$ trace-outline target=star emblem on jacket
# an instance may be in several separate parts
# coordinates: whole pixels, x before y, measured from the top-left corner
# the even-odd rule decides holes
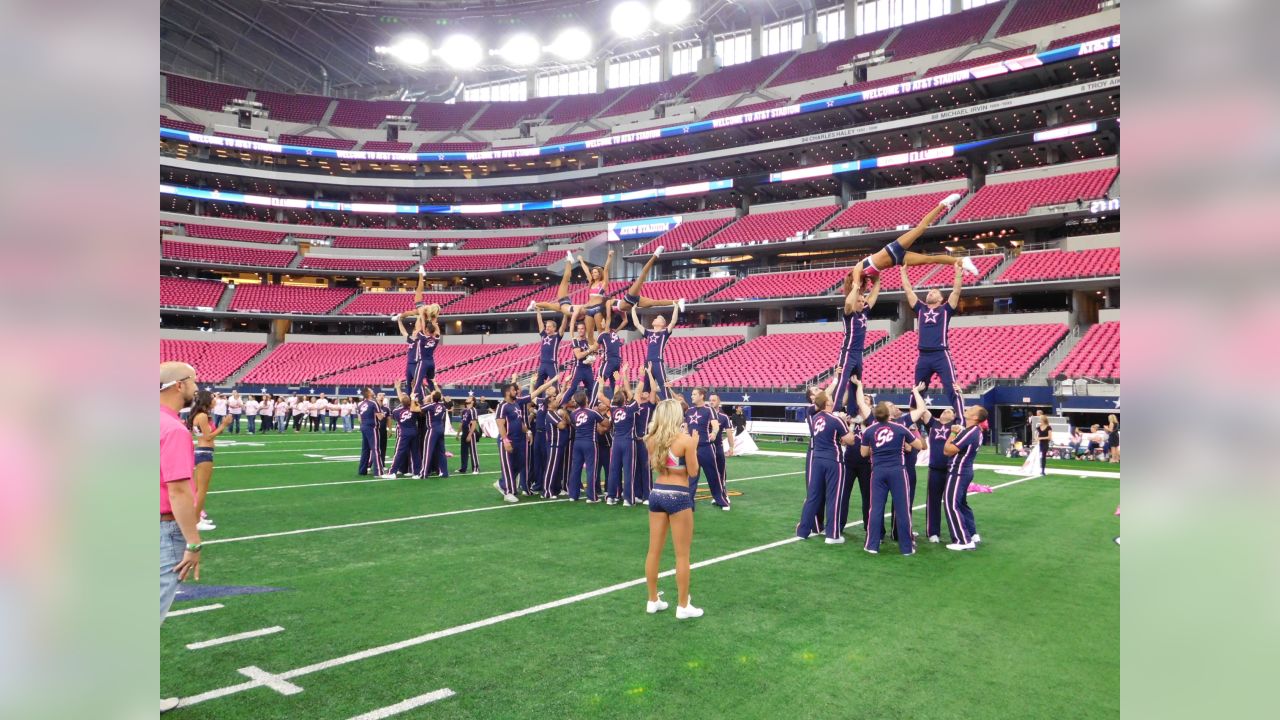
[[[929,309],[928,311],[922,314],[923,321],[927,323],[932,324],[936,323],[939,315],[938,311],[934,309]]]

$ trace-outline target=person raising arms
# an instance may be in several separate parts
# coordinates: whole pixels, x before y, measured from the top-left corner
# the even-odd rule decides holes
[[[927,255],[909,251],[912,246],[932,223],[952,208],[962,197],[962,193],[951,193],[936,206],[914,227],[875,253],[865,258],[856,266],[853,285],[860,288],[883,272],[895,266],[906,267],[931,264],[954,264],[956,259],[943,255]],[[965,271],[978,275],[977,269],[970,258],[966,257],[960,261]]]
[[[941,291],[935,288],[929,290],[922,303],[911,286],[905,267],[901,270],[902,282],[908,304],[916,315],[916,328],[918,335],[918,358],[915,370],[914,384],[925,383],[926,389],[935,374],[939,377],[948,400],[957,417],[964,416],[963,399],[956,387],[955,367],[949,352],[948,336],[950,321],[957,311],[960,302],[963,283],[961,265],[953,260],[955,266],[953,287],[945,302]],[[916,399],[912,397],[911,407],[916,408]]]
[[[861,287],[854,284],[854,271],[850,270],[844,280],[843,292],[844,298],[841,315],[844,334],[837,365],[845,368],[836,385],[833,400],[835,408],[840,411],[847,411],[848,393],[851,377],[861,378],[863,357],[869,312],[875,306],[881,287],[881,278],[877,275],[869,292],[864,293]]]
[[[665,386],[666,382],[665,367],[665,349],[679,318],[680,306],[673,308],[670,323],[660,314],[655,316],[651,322],[651,329],[643,330],[643,337],[646,342],[646,363],[648,370],[644,379],[644,390],[649,391],[655,391],[658,386],[651,384],[650,378],[656,379],[660,385]],[[643,329],[634,307],[630,311],[634,326],[638,329]]]

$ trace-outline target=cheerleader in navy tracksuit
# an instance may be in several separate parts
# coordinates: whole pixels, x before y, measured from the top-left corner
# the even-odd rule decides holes
[[[851,430],[855,435],[855,440],[845,454],[846,478],[840,501],[840,513],[839,520],[842,528],[847,526],[851,503],[851,493],[855,480],[860,492],[862,524],[865,531],[869,505],[870,491],[871,464],[868,458],[863,457],[861,451],[861,433],[871,416],[871,407],[866,397],[860,378],[854,375],[851,379],[854,390],[854,405],[858,411],[858,415],[847,420]]]
[[[665,396],[665,386],[660,386],[655,380],[650,367],[646,365],[646,375],[647,385],[651,390],[646,392],[643,385],[637,394],[638,407],[634,427],[633,475],[635,484],[635,495],[642,503],[647,504],[652,477],[646,440],[648,429],[657,400]]]
[[[565,478],[568,462],[566,455],[570,450],[570,434],[571,422],[568,411],[561,405],[559,395],[553,392],[546,399],[546,459],[541,480],[542,498],[550,499],[565,493]]]
[[[797,528],[797,536],[804,539],[810,536],[810,529],[818,523],[816,517],[821,505],[831,509],[831,517],[826,528],[826,544],[840,544],[844,542],[843,525],[837,521],[839,504],[847,482],[844,459],[844,446],[853,445],[855,436],[841,418],[834,414],[834,400],[824,392],[819,392],[815,399],[815,406],[821,410],[814,415],[809,424],[812,430],[812,455],[809,465],[807,484],[808,491]]]
[[[911,530],[907,480],[904,465],[906,448],[922,449],[922,441],[914,438],[907,426],[891,421],[892,404],[882,400],[873,410],[874,422],[862,433],[861,454],[872,459],[872,489],[865,548],[868,553],[877,554],[884,534],[884,509],[887,499],[891,496],[894,509],[900,550],[905,555],[914,554],[915,550]]]
[[[448,406],[439,389],[435,387],[427,398],[429,402],[422,406],[422,412],[426,420],[426,432],[422,442],[422,454],[421,477],[426,478],[433,470],[442,478],[449,477],[448,465],[445,453],[445,439],[446,426],[449,422]]]
[[[417,400],[404,392],[404,381],[399,381],[396,386],[400,405],[391,412],[391,417],[397,426],[397,439],[390,471],[383,477],[392,478],[402,475],[415,476],[421,474],[422,447],[418,440],[418,420],[422,410]]]
[[[534,408],[532,421],[528,423],[532,433],[529,449],[529,465],[523,478],[520,490],[523,495],[542,495],[542,483],[546,468],[548,453],[547,425],[548,421],[547,405],[545,393],[549,391],[553,394],[557,379],[554,373],[544,383],[537,387],[530,386],[530,397]]]
[[[730,510],[730,502],[725,491],[722,469],[718,464],[712,446],[712,437],[719,433],[719,423],[715,414],[709,406],[705,405],[706,391],[701,388],[695,388],[692,392],[693,406],[685,414],[686,423],[691,431],[697,431],[699,464],[702,471],[707,477],[707,482],[713,498],[713,504],[725,511]],[[696,496],[698,475],[690,473],[690,491]]]

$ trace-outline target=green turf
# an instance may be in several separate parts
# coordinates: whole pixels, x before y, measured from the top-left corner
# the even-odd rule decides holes
[[[688,716],[693,718],[874,717],[1114,717],[1119,713],[1119,621],[1117,479],[1050,475],[970,498],[985,544],[975,553],[953,553],[922,541],[917,556],[904,558],[887,542],[878,557],[861,552],[862,530],[854,527],[845,546],[792,543],[696,569],[692,580],[693,601],[708,613],[694,622],[644,614],[642,585],[294,678],[304,692],[289,697],[261,686],[178,710],[175,718],[348,718],[447,686],[457,696],[395,716],[399,718],[539,718]],[[276,673],[640,578],[647,541],[647,509],[524,500],[507,507],[493,489],[497,451],[491,441],[482,446],[483,475],[211,494],[207,509],[219,525],[206,541],[476,508],[499,508],[480,512],[209,545],[202,583],[284,587],[285,592],[176,603],[174,609],[220,601],[224,609],[167,619],[161,634],[163,694],[192,695],[246,681],[236,670],[251,665]],[[730,490],[741,492],[729,514],[701,502],[696,517],[694,562],[789,538],[803,499],[803,458],[758,456],[729,460]],[[358,453],[359,435],[291,435],[264,438],[241,435],[218,450],[214,491],[355,480],[355,462],[322,459]],[[184,644],[276,625],[283,633],[192,651]],[[1018,478],[981,470],[977,482],[996,486]],[[803,451],[803,445],[766,443],[761,448]],[[668,600],[675,598],[674,578],[662,579]],[[1115,473],[1117,466],[1086,463],[1086,469]]]

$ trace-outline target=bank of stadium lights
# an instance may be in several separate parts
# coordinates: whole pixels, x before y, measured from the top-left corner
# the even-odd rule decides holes
[[[692,4],[687,0],[658,0],[653,9],[653,17],[660,23],[666,25],[676,25],[686,20],[692,14]]]
[[[592,38],[585,30],[575,27],[570,27],[560,32],[547,49],[554,54],[567,61],[577,61],[585,59],[592,51]]]
[[[631,38],[638,37],[648,30],[652,20],[651,12],[648,6],[638,0],[627,0],[615,6],[610,16],[611,27],[616,34],[622,37]]]
[[[391,46],[375,46],[375,53],[382,55],[390,55],[406,65],[417,66],[425,64],[431,57],[430,49],[426,41],[418,37],[408,36],[401,39]]]
[[[538,61],[542,51],[542,47],[536,38],[526,33],[520,33],[507,39],[501,48],[491,52],[512,65],[520,67],[532,65]]]
[[[456,34],[447,37],[436,53],[446,65],[456,69],[468,69],[473,68],[479,64],[484,55],[484,51],[476,40],[468,35]]]

